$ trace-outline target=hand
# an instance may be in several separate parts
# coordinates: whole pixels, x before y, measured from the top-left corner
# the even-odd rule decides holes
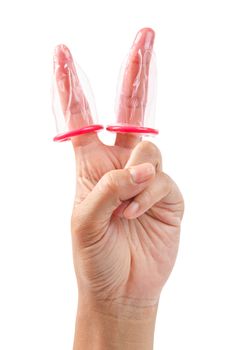
[[[162,172],[162,164],[160,152],[153,143],[141,142],[136,137],[127,135],[118,135],[115,146],[107,146],[101,143],[96,135],[90,134],[88,140],[85,135],[83,140],[73,140],[77,164],[77,193],[72,218],[72,233],[75,269],[78,281],[79,295],[79,308],[78,318],[83,319],[84,310],[96,310],[85,315],[85,319],[91,319],[98,324],[102,318],[95,314],[109,315],[121,320],[140,320],[142,324],[130,326],[121,322],[120,328],[127,335],[125,343],[120,339],[124,350],[128,339],[135,344],[142,339],[149,350],[152,340],[150,334],[154,334],[154,324],[158,300],[162,289],[173,267],[176,258],[179,242],[180,224],[183,213],[183,198],[177,186],[169,176]],[[105,319],[100,323],[108,329],[106,338],[109,339],[109,329],[114,328],[112,318],[108,323]],[[81,334],[80,330],[81,320],[77,326],[77,334]],[[86,321],[84,329],[90,329]],[[147,349],[141,345],[138,349]],[[128,349],[133,349],[131,342]]]
[[[115,146],[108,146],[102,143],[96,134],[91,133],[86,135],[78,136],[72,139],[76,160],[76,194],[71,221],[74,264],[78,283],[79,299],[75,345],[75,349],[98,349],[102,348],[113,349],[135,349],[139,344],[139,349],[148,349],[153,341],[154,326],[157,307],[161,291],[172,270],[176,258],[179,243],[180,225],[184,209],[183,198],[177,186],[171,178],[163,172],[161,154],[157,147],[152,143],[145,141],[141,142],[140,137],[130,134],[117,134]],[[137,70],[136,51],[133,49],[123,87],[129,100],[129,87],[133,82],[131,78]],[[123,112],[128,120],[131,112],[131,104],[123,104]],[[143,93],[138,88],[138,94],[135,98],[142,99]],[[141,110],[137,110],[136,118],[142,118]],[[78,106],[72,106],[74,110],[79,110]],[[96,342],[89,343],[94,337]],[[63,96],[62,101],[69,100]],[[121,98],[125,100],[125,92]],[[89,339],[84,335],[89,333]]]
[[[162,172],[162,164],[160,152],[155,145],[147,141],[139,142],[135,136],[119,135],[115,146],[107,146],[101,143],[96,135],[90,135],[89,139],[81,146],[74,145],[77,164],[77,193],[72,218],[72,232],[75,268],[77,276],[80,295],[95,303],[106,307],[110,313],[109,305],[111,305],[113,314],[117,312],[118,305],[126,304],[129,313],[129,306],[140,306],[142,311],[157,303],[162,289],[173,267],[176,258],[179,242],[180,224],[183,213],[183,198],[177,186],[169,176]],[[130,146],[124,145],[130,142]]]

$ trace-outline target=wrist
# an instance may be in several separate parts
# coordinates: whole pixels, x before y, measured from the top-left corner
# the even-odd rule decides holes
[[[142,302],[127,300],[124,298],[116,298],[118,299],[110,302],[106,301],[102,302],[92,302],[82,299],[79,300],[76,323],[74,350],[100,350],[104,349],[115,350],[129,350],[149,350],[153,349],[154,332],[157,309],[157,304],[149,303],[149,304]]]

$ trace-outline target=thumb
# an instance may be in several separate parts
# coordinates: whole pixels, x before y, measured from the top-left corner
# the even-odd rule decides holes
[[[76,222],[76,226],[82,226],[83,231],[87,232],[87,228],[89,228],[93,231],[106,229],[113,212],[124,202],[132,198],[144,190],[148,185],[150,180],[155,174],[155,167],[150,163],[144,163],[124,169],[117,170],[113,170],[105,174],[99,181],[93,189],[83,201],[75,209],[74,215],[73,215]]]

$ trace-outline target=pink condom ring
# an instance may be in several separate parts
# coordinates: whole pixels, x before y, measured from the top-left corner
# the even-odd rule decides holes
[[[92,132],[97,132],[103,128],[103,126],[97,123],[96,110],[93,95],[87,78],[84,73],[78,65],[74,63],[72,56],[68,48],[64,45],[60,45],[56,47],[54,54],[54,64],[52,106],[56,124],[57,132],[58,134],[54,137],[53,141],[66,141],[71,139],[71,137]]]
[[[54,137],[53,141],[65,141],[70,140],[71,137],[88,133],[93,132],[99,131],[103,129],[103,126],[101,125],[92,125],[76,130],[68,131],[67,133],[59,134],[58,135]]]
[[[116,102],[116,123],[107,126],[107,130],[119,133],[136,133],[148,135],[156,135],[160,132],[154,127],[154,123],[156,100],[156,64],[153,49],[155,34],[153,30],[149,28],[144,28],[138,32],[131,48],[128,56],[121,69],[118,92]]]
[[[107,126],[106,130],[119,133],[135,133],[148,135],[151,134],[155,135],[159,134],[159,131],[156,129],[144,127],[134,126],[130,125],[132,126],[123,125],[125,126],[116,125],[112,126]]]

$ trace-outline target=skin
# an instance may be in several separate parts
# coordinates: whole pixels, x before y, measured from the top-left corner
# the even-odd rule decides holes
[[[141,140],[140,136],[129,134],[118,134],[114,146],[108,146],[103,144],[95,133],[92,133],[71,138],[76,160],[76,193],[71,222],[72,241],[74,264],[77,279],[79,296],[74,344],[74,350],[117,349],[137,349],[144,350],[153,348],[154,331],[157,309],[162,289],[172,270],[176,259],[179,244],[180,232],[180,226],[184,209],[183,197],[175,182],[163,172],[161,153],[153,143]],[[64,89],[61,99],[63,108],[70,92]],[[77,108],[78,118],[82,118],[78,106],[74,105],[73,110]],[[151,31],[145,28],[139,37],[144,38],[145,31]],[[123,89],[127,88],[124,77]]]
[[[145,108],[147,101],[148,84],[149,76],[149,70],[155,36],[153,29],[145,28],[138,32],[130,50],[124,73],[117,109],[117,123],[143,126],[145,110]]]

